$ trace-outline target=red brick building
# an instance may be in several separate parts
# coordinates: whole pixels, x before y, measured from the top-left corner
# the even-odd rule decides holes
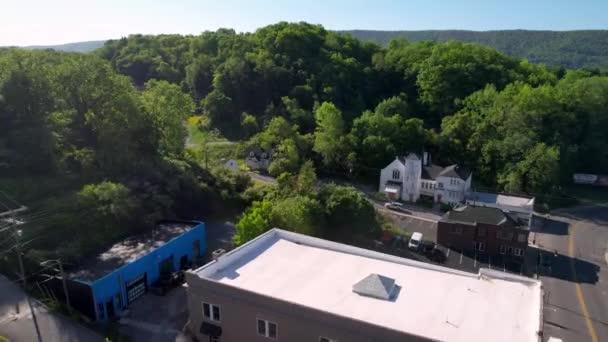
[[[501,255],[519,257],[524,256],[528,243],[529,228],[520,224],[508,214],[496,208],[484,207],[465,206],[446,213],[438,223],[437,242],[442,245],[459,250],[486,253],[490,255]]]

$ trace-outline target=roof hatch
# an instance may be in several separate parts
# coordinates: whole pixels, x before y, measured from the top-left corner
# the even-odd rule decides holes
[[[353,292],[358,294],[364,296],[372,297],[385,300],[391,300],[397,293],[396,289],[399,287],[395,284],[395,280],[391,278],[376,274],[371,274],[364,278],[360,281],[353,285]]]

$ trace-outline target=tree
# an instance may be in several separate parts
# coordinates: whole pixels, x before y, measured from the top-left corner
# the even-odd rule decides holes
[[[510,191],[536,194],[540,197],[549,194],[555,193],[559,183],[559,162],[560,154],[557,148],[540,143],[536,145],[527,153],[525,158],[515,166],[514,170],[509,173],[505,186]]]
[[[278,145],[274,152],[273,156],[273,160],[268,170],[269,174],[275,177],[285,172],[292,173],[299,169],[298,168],[300,164],[300,159],[298,149],[294,140],[292,139],[285,139]]]
[[[314,236],[319,234],[323,227],[323,211],[319,202],[315,199],[304,196],[297,195],[279,200],[273,204],[271,219],[272,225],[279,228],[292,231],[302,234]]]
[[[375,217],[375,211],[373,206],[365,197],[361,192],[352,187],[330,184],[321,186],[319,194],[319,199],[324,209],[328,228],[325,234],[330,237],[339,232],[346,230],[352,234],[365,234],[377,232],[378,226]]]
[[[303,164],[298,173],[295,188],[296,193],[303,195],[312,194],[316,193],[316,190],[318,181],[314,167],[312,161],[308,160]]]
[[[145,90],[142,95],[145,108],[155,126],[159,131],[159,144],[160,154],[166,156],[178,156],[182,155],[186,138],[188,134],[184,122],[194,109],[194,103],[190,96],[182,92],[179,86],[171,84],[165,81],[161,81],[151,80],[146,83]]]
[[[255,134],[259,131],[259,127],[255,116],[249,114],[245,112],[244,111],[241,115],[241,127],[245,138],[249,138]]]
[[[345,156],[343,155],[345,142],[344,122],[340,111],[336,106],[329,102],[324,102],[319,106],[315,112],[317,127],[315,131],[315,138],[313,150],[318,153],[323,157],[323,163],[327,166],[339,167]]]
[[[252,203],[251,207],[249,207],[243,216],[236,225],[236,234],[234,237],[234,242],[237,247],[249,241],[262,234],[271,228],[271,224],[270,219],[272,211],[272,203],[266,199],[262,201],[256,201]]]
[[[77,198],[83,216],[102,222],[106,229],[116,229],[115,226],[120,225],[132,220],[139,206],[136,200],[125,186],[119,183],[106,181],[101,183],[85,185],[78,193]]]
[[[399,97],[395,96],[383,100],[377,105],[374,112],[377,114],[388,117],[395,115],[399,115],[403,117],[407,117],[409,113],[409,107],[403,96]]]

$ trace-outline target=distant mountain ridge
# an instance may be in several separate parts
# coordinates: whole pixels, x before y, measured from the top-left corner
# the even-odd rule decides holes
[[[566,68],[608,68],[608,30],[558,31],[503,30],[497,31],[432,30],[422,31],[384,31],[362,30],[337,31],[348,33],[361,40],[370,40],[385,45],[394,38],[402,37],[412,42],[427,40],[441,42],[453,40],[476,43],[494,48],[502,52],[515,57],[526,59],[531,62]]]
[[[89,41],[70,43],[58,45],[38,45],[28,46],[22,47],[28,49],[52,49],[60,51],[73,52],[90,52],[97,49],[102,47],[107,40],[99,40],[97,41]]]
[[[476,43],[490,47],[512,56],[526,59],[530,62],[571,69],[576,68],[608,68],[608,30],[560,31],[501,30],[497,31],[434,30],[418,31],[386,31],[364,30],[344,30],[336,32],[348,33],[361,40],[369,40],[384,45],[394,38],[402,37],[412,42],[427,40],[441,42],[453,40]],[[28,46],[24,48],[39,49],[51,49],[74,52],[89,52],[102,47],[106,41],[101,40],[70,43],[59,45],[37,46]]]

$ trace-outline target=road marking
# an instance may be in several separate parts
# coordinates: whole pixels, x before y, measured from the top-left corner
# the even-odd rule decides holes
[[[573,239],[574,232],[572,228],[569,235],[569,245],[568,250],[570,258],[571,269],[575,283],[577,299],[578,299],[581,310],[585,319],[586,325],[592,342],[599,342],[595,329],[591,320],[589,314],[585,300],[583,295],[581,286],[578,282],[577,277],[574,258],[574,237]]]

